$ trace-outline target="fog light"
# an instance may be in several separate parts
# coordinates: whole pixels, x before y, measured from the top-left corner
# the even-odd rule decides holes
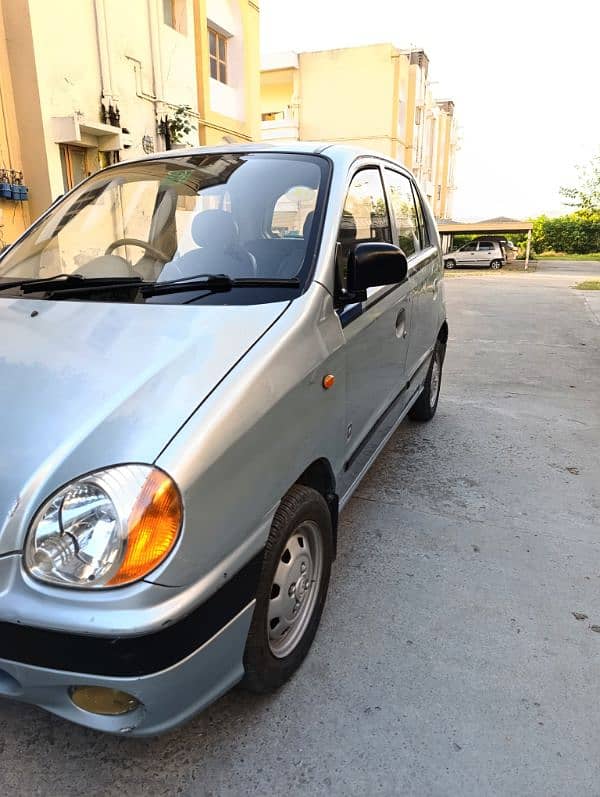
[[[78,686],[70,688],[70,698],[77,707],[89,712],[102,715],[122,715],[134,711],[140,704],[136,697],[115,689],[96,686]]]

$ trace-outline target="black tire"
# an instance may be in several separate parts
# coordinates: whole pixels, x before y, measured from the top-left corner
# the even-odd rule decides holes
[[[497,259],[490,262],[490,268],[496,270],[502,268],[503,264],[501,260]]]
[[[456,267],[456,261],[452,260],[453,259],[449,259],[444,261],[444,267],[447,269],[452,269]]]
[[[309,651],[318,627],[326,598],[334,552],[332,527],[330,511],[324,497],[314,489],[301,485],[294,485],[282,500],[275,515],[266,545],[254,612],[244,654],[245,675],[241,683],[243,688],[256,693],[268,693],[276,690],[286,682],[300,665]],[[301,525],[307,522],[317,529],[322,543],[322,566],[311,613],[306,616],[306,623],[302,635],[287,656],[279,657],[273,654],[269,637],[268,616],[275,574],[286,554],[288,544]]]
[[[439,399],[445,350],[445,345],[438,340],[435,345],[433,354],[425,381],[423,390],[408,414],[413,421],[424,422],[431,420],[435,415]],[[439,367],[439,376],[436,387],[434,387],[435,395],[432,394],[432,376],[435,364]]]

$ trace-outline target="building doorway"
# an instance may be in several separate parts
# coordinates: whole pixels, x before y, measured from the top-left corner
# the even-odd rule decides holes
[[[64,188],[65,192],[69,191],[91,173],[88,163],[86,148],[64,144],[60,144],[60,151]]]

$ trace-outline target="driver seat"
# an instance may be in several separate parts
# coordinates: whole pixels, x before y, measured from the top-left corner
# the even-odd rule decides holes
[[[223,274],[233,277],[256,277],[256,261],[253,255],[240,245],[238,227],[230,213],[222,210],[212,209],[197,214],[192,223],[190,231],[193,241],[199,247],[166,264],[160,275],[160,281],[179,279],[188,279],[204,273]]]

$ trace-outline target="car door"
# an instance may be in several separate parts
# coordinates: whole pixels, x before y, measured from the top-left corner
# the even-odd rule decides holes
[[[367,289],[367,300],[348,305],[340,311],[346,354],[346,455],[341,487],[341,495],[364,466],[388,424],[400,413],[407,399],[406,361],[408,349],[410,321],[409,286],[405,279],[402,283]],[[360,167],[353,175],[347,192],[340,227],[338,246],[338,273],[343,284],[349,255],[357,244],[364,241],[393,241],[393,234],[381,172],[377,164]]]
[[[476,265],[477,246],[477,242],[472,242],[459,249],[457,253],[457,264],[464,266],[472,266]]]
[[[478,242],[476,257],[477,265],[482,266],[487,266],[493,258],[494,248],[494,243],[487,241]]]
[[[386,167],[384,171],[387,190],[389,194],[393,220],[398,237],[397,242],[407,256],[408,264],[408,283],[411,306],[411,326],[406,368],[408,380],[412,379],[423,366],[427,367],[437,332],[434,314],[436,297],[440,275],[438,248],[432,243],[433,237],[425,223],[424,214],[419,191],[411,178],[397,169]]]

